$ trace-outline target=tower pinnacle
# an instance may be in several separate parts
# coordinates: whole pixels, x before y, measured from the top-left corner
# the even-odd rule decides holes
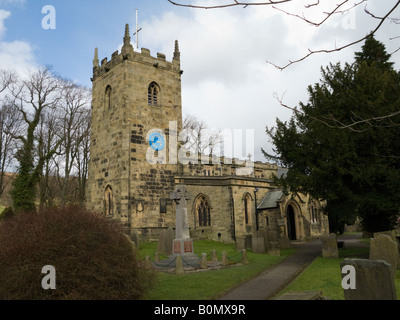
[[[95,48],[95,52],[93,62],[93,68],[98,67],[99,65],[98,50],[98,48]]]
[[[124,42],[122,49],[122,53],[124,54],[129,53],[133,51],[133,47],[131,44],[131,39],[129,29],[129,24],[126,24],[125,29],[125,34],[123,40],[123,44]]]
[[[173,60],[175,60],[180,61],[180,57],[179,44],[177,39],[175,42],[175,48],[173,56]]]

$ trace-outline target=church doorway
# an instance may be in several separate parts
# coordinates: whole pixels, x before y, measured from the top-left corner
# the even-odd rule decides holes
[[[287,208],[287,220],[288,236],[290,240],[296,240],[297,238],[296,229],[296,225],[295,210],[292,204],[289,204]]]

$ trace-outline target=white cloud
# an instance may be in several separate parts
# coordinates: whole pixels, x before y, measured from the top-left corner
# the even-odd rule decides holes
[[[35,65],[34,58],[33,49],[29,43],[21,41],[16,40],[11,42],[2,41],[2,39],[7,29],[6,29],[5,25],[6,19],[10,17],[11,13],[8,11],[0,10],[0,69],[4,69],[13,70],[20,74],[24,74],[29,67]],[[21,3],[24,1],[14,1],[8,0],[8,2],[14,2]]]
[[[6,28],[4,24],[4,21],[12,14],[9,11],[3,10],[0,9],[0,40],[3,37],[6,30]]]
[[[260,147],[271,149],[265,131],[266,126],[273,126],[277,117],[284,121],[290,118],[291,112],[280,105],[273,96],[274,91],[279,95],[285,94],[285,103],[291,106],[297,106],[299,101],[308,102],[307,86],[319,82],[321,66],[326,66],[329,62],[350,61],[359,47],[353,47],[348,50],[333,54],[321,54],[315,55],[300,63],[281,71],[266,63],[267,60],[281,66],[308,53],[308,49],[327,49],[364,35],[370,22],[364,22],[365,17],[358,17],[354,24],[347,16],[337,15],[322,27],[318,28],[309,25],[300,19],[286,15],[268,6],[250,6],[244,9],[239,7],[213,10],[189,9],[178,13],[166,12],[160,17],[152,17],[142,23],[140,45],[166,54],[171,60],[175,39],[179,39],[181,55],[181,65],[184,71],[182,83],[183,112],[197,116],[212,128],[230,128],[255,129],[256,160],[264,160],[261,154]],[[317,12],[307,11],[307,17],[317,22],[324,18],[323,12],[331,9],[325,6]],[[292,5],[291,12],[303,12]]]
[[[28,43],[21,41],[15,41],[11,42],[0,42],[0,69],[12,69],[21,74],[25,72],[28,68],[34,65],[34,56],[32,48]]]

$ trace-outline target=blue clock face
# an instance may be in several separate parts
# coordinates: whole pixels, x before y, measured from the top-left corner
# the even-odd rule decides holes
[[[152,133],[149,138],[149,143],[152,148],[157,151],[159,151],[163,149],[165,145],[165,142],[163,137],[160,133],[156,132],[154,133]]]

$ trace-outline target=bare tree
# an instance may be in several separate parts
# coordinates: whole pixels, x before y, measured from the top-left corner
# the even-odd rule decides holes
[[[54,205],[55,191],[56,191],[51,184],[55,169],[54,164],[54,156],[57,152],[57,149],[64,139],[60,129],[62,128],[60,109],[56,108],[49,112],[47,111],[42,113],[41,118],[36,135],[38,139],[37,151],[39,159],[43,158],[43,168],[40,174],[39,187],[39,210],[41,211],[45,206],[50,207]],[[51,153],[53,156],[46,156]]]
[[[88,170],[90,158],[90,145],[91,123],[91,108],[85,108],[82,116],[82,120],[81,124],[78,129],[77,135],[78,139],[74,145],[76,157],[75,166],[76,175],[78,180],[78,189],[77,196],[79,205],[82,207],[84,206],[86,191],[86,184],[88,176]]]
[[[15,165],[15,151],[17,147],[17,143],[14,137],[19,134],[20,128],[20,123],[21,119],[17,110],[10,105],[5,104],[1,107],[0,114],[0,196],[2,195],[5,189],[9,183],[12,179],[14,175],[11,171]]]
[[[320,27],[333,17],[337,15],[342,15],[365,3],[364,13],[378,22],[373,30],[365,30],[365,36],[349,42],[337,48],[336,44],[330,49],[321,49],[317,50],[309,48],[307,54],[304,54],[302,57],[291,60],[285,65],[279,65],[266,61],[280,70],[283,70],[295,63],[302,61],[313,55],[321,53],[333,53],[358,44],[366,40],[368,36],[373,35],[379,30],[385,21],[389,20],[398,24],[399,19],[390,16],[400,4],[400,0],[391,0],[393,4],[384,15],[379,16],[371,12],[367,7],[368,0],[360,0],[354,3],[348,0],[344,0],[339,3],[332,4],[332,8],[326,11],[322,8],[328,3],[318,0],[307,0],[303,1],[303,8],[302,12],[290,12],[287,5],[294,4],[298,5],[299,1],[291,0],[276,0],[249,2],[245,2],[234,0],[227,0],[223,3],[208,6],[202,5],[194,5],[192,1],[187,1],[190,3],[185,3],[168,0],[171,4],[178,6],[201,9],[217,9],[233,7],[241,7],[246,8],[250,6],[264,6],[301,20],[308,24],[316,27]],[[314,9],[314,13],[316,8],[320,8],[323,18],[319,20],[315,20],[307,16],[308,12]],[[397,38],[396,36],[389,39]]]
[[[47,68],[40,67],[34,70],[25,78],[19,78],[10,87],[10,95],[13,104],[20,114],[22,118],[23,128],[21,134],[14,137],[20,141],[21,145],[16,156],[19,163],[18,174],[13,183],[14,187],[11,193],[13,200],[13,206],[16,211],[31,210],[35,210],[36,190],[36,186],[39,181],[44,166],[47,160],[51,158],[63,140],[60,139],[49,148],[45,154],[41,152],[40,144],[44,143],[43,137],[38,134],[41,122],[45,113],[55,112],[62,97],[63,80],[57,77]]]
[[[222,141],[222,137],[219,129],[212,130],[208,128],[204,121],[200,120],[196,117],[192,115],[186,115],[183,120],[182,128],[185,138],[182,142],[187,150],[193,152],[200,154],[205,154],[206,152],[209,154],[213,154],[214,150]]]
[[[70,176],[74,167],[79,160],[80,162],[79,155],[80,157],[79,148],[88,133],[87,131],[87,123],[88,109],[91,99],[90,90],[84,87],[69,83],[64,89],[62,105],[63,113],[62,126],[63,142],[61,146],[63,155],[63,168],[61,194],[60,202],[63,207],[67,201],[67,196],[73,191],[67,189],[70,185]]]

